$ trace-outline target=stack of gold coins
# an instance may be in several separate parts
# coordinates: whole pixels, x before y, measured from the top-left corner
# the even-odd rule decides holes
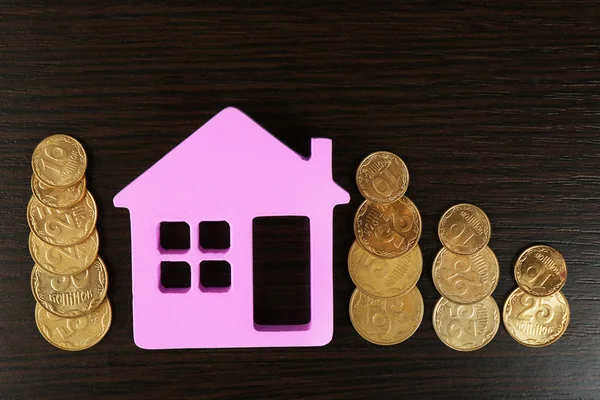
[[[348,265],[350,276],[357,287],[351,296],[349,310],[352,323],[356,331],[366,340],[378,345],[392,345],[400,343],[412,336],[419,326],[422,320],[424,309],[423,299],[416,285],[421,275],[423,262],[421,251],[418,244],[421,234],[421,216],[415,204],[405,195],[409,182],[409,175],[405,163],[396,155],[388,152],[380,151],[367,156],[358,167],[356,179],[359,190],[365,199],[357,211],[354,221],[354,231],[356,240],[351,247],[348,258]]]
[[[72,137],[58,134],[46,138],[35,148],[32,158],[33,174],[31,184],[33,195],[28,203],[27,216],[30,229],[29,244],[30,253],[35,263],[31,276],[31,288],[36,301],[35,318],[39,331],[46,340],[60,349],[74,351],[86,349],[98,343],[105,335],[111,324],[112,312],[109,301],[106,297],[108,280],[106,267],[98,254],[99,237],[96,229],[97,209],[93,196],[87,191],[85,175],[87,164],[87,156],[81,144]]]
[[[515,264],[514,273],[518,286],[509,296],[504,305],[503,314],[504,325],[509,333],[517,342],[530,347],[540,347],[550,345],[559,339],[566,330],[570,319],[570,310],[567,300],[561,291],[566,281],[567,275],[567,268],[565,260],[559,251],[549,246],[543,245],[536,245],[527,249],[520,255]]]
[[[491,295],[496,288],[499,278],[499,265],[495,254],[488,246],[491,235],[491,226],[487,215],[479,208],[471,204],[459,204],[450,208],[443,214],[438,227],[438,234],[443,247],[438,253],[433,263],[432,276],[436,288],[442,296],[434,307],[433,318],[433,325],[436,333],[442,342],[451,348],[460,351],[472,351],[482,348],[492,340],[496,334],[500,323],[500,315],[498,305]]]

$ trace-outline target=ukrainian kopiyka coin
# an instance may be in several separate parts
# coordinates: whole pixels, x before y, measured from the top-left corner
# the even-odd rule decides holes
[[[552,295],[560,290],[565,284],[567,277],[567,267],[564,259],[560,252],[550,246],[542,245],[536,245],[525,250],[519,257],[516,262],[514,271],[516,280],[519,286],[525,291],[532,295],[540,297]]]
[[[403,295],[415,286],[421,274],[423,262],[421,251],[417,243],[409,252],[402,256],[394,258],[382,258],[374,255],[366,251],[355,241],[350,250],[348,258],[348,266],[350,275],[356,286],[366,293],[374,297],[383,297],[385,298]]]
[[[67,135],[57,134],[48,137],[41,141],[35,149],[32,156],[32,167],[35,175],[45,184],[55,187],[70,187],[83,178],[87,165],[87,156],[81,144],[77,140]]]
[[[81,273],[69,276],[52,274],[36,265],[32,270],[31,281],[32,292],[37,302],[46,310],[58,316],[67,317],[74,317],[87,314],[97,307],[105,298],[108,284],[107,271],[103,261],[98,257],[90,267]]]
[[[84,177],[72,186],[66,187],[53,187],[44,183],[33,173],[31,181],[31,185],[32,191],[36,198],[43,204],[49,207],[58,208],[65,208],[70,207],[82,200],[86,192],[86,179]]]
[[[375,202],[388,203],[396,201],[404,195],[408,187],[409,181],[409,175],[407,167],[400,157],[392,153],[385,151],[378,151],[367,156],[360,164],[357,170],[356,179],[357,185],[361,193],[365,198]]]
[[[72,246],[60,247],[48,244],[31,232],[29,238],[29,247],[31,255],[36,264],[45,270],[51,273],[61,275],[72,275],[77,274],[87,269],[94,261],[98,255],[99,243],[99,238],[97,230],[94,230],[92,234],[82,242]]]
[[[439,237],[442,243],[446,248],[454,253],[466,255],[474,254],[482,250],[489,242],[491,235],[491,227],[490,222],[486,214],[478,207],[471,204],[464,203],[453,206],[444,213],[439,223],[438,230]]]
[[[383,258],[392,258],[399,257],[407,253],[415,247],[421,235],[421,217],[416,206],[406,195],[394,202],[387,204],[377,203],[367,200],[362,203],[357,212],[354,221],[354,233],[359,244],[370,253]]]
[[[112,310],[107,297],[99,306],[88,314],[82,316],[70,318],[57,316],[44,309],[40,304],[36,304],[35,313],[36,324],[43,337],[51,344],[60,349],[70,351],[80,351],[91,347],[98,343],[106,334],[110,328],[112,317]]]
[[[479,349],[485,346],[493,339],[497,332],[500,321],[500,316],[499,309],[494,299],[490,295],[481,301],[473,304],[460,304],[452,302],[444,297],[440,298],[435,307],[433,313],[433,323],[435,332],[443,343],[454,350],[463,351],[471,351]]]
[[[570,308],[564,295],[559,291],[551,295],[543,297],[533,296],[518,287],[509,296],[505,303],[503,313],[504,324],[509,334],[519,343],[531,347],[541,347],[549,345],[557,341],[564,333],[568,326],[570,318]]]
[[[422,297],[416,286],[404,295],[391,298],[374,298],[356,288],[351,298],[349,310],[351,321],[355,329],[365,340],[378,345],[392,345],[400,343],[412,336],[420,325],[423,317],[424,305]]]
[[[71,207],[59,209],[48,207],[43,204],[33,195],[29,202],[27,212],[28,222],[31,229],[36,236],[46,243],[57,246],[71,246],[83,241],[92,233],[95,228],[97,217],[97,210],[95,201],[90,193],[86,191],[86,194],[82,200]]]
[[[444,297],[453,302],[461,304],[470,304],[478,302],[491,295],[495,289],[498,283],[500,270],[498,261],[493,251],[487,245],[482,251],[472,255],[460,255],[443,248],[439,251],[434,261],[432,271],[433,281],[439,293]]]

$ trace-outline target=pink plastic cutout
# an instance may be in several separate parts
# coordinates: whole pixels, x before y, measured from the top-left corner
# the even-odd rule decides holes
[[[332,180],[332,144],[330,139],[312,138],[310,159],[303,158],[275,138],[240,110],[229,107],[220,112],[115,196],[113,205],[129,209],[131,218],[132,276],[134,337],[135,344],[144,349],[306,346],[319,346],[329,343],[333,334],[333,278],[332,273],[333,207],[349,202],[349,195]],[[310,290],[311,320],[307,325],[255,327],[253,315],[252,219],[261,216],[299,216],[307,216],[310,220]],[[199,263],[204,260],[225,260],[231,264],[231,285],[228,290],[206,291],[201,290]],[[230,249],[210,251],[200,248],[198,226],[201,221],[227,221],[230,226]],[[184,221],[190,225],[191,245],[189,250],[162,250],[159,244],[159,224],[164,221]],[[191,266],[191,285],[190,289],[164,290],[160,285],[161,261],[185,261]]]

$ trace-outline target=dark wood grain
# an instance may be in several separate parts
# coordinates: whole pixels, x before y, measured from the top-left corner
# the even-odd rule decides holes
[[[600,15],[597,1],[442,2],[424,1],[362,1],[252,2],[223,0],[212,2],[123,2],[3,1],[0,6],[0,399],[26,398],[163,399],[185,398],[454,398],[600,399]],[[304,153],[309,135],[334,138],[334,177],[352,196],[352,204],[336,209],[334,238],[335,332],[333,342],[324,348],[147,351],[136,348],[132,339],[130,250],[128,212],[112,208],[112,196],[218,111],[231,104],[240,108]],[[34,323],[25,210],[30,194],[30,156],[37,142],[55,131],[69,133],[81,140],[89,154],[88,185],[98,202],[101,251],[110,272],[109,294],[114,306],[113,326],[104,341],[88,351],[73,354],[54,349],[40,336]],[[465,200],[476,204],[488,212],[493,228],[491,245],[501,264],[501,280],[493,296],[501,305],[514,286],[512,263],[521,249],[536,242],[558,247],[568,261],[569,279],[563,290],[573,311],[566,335],[549,348],[529,349],[514,342],[502,326],[494,340],[480,351],[464,354],[448,349],[437,339],[431,324],[432,309],[437,297],[429,268],[440,245],[436,232],[437,220],[448,206]],[[380,148],[396,152],[406,161],[412,175],[408,194],[421,210],[424,227],[421,242],[426,267],[418,285],[425,299],[425,318],[412,339],[396,347],[376,347],[362,340],[352,328],[346,309],[353,287],[344,262],[353,239],[352,217],[361,200],[354,183],[354,170],[365,155]]]

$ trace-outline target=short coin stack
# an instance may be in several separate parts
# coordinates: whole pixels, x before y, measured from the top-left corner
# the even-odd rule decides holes
[[[450,208],[443,214],[438,227],[438,234],[443,246],[434,260],[432,271],[433,281],[438,291],[442,296],[434,307],[433,318],[434,329],[440,340],[450,348],[460,351],[472,351],[482,348],[492,340],[496,334],[500,323],[499,307],[491,296],[497,285],[499,278],[499,264],[494,252],[487,246],[491,236],[491,227],[488,217],[481,209],[471,204],[459,204]]]
[[[418,244],[421,234],[421,217],[415,204],[404,194],[408,188],[409,176],[405,163],[396,155],[388,152],[380,151],[367,156],[358,167],[356,179],[359,190],[366,199],[359,208],[354,219],[354,231],[356,239],[349,252],[348,265],[350,276],[357,287],[351,297],[349,309],[351,321],[357,332],[367,341],[380,345],[392,345],[400,343],[412,336],[422,321],[424,306],[421,294],[416,286],[422,271],[422,255]]]
[[[31,276],[31,288],[36,301],[35,318],[39,331],[46,340],[60,349],[74,351],[86,349],[98,343],[105,335],[111,324],[112,312],[109,301],[106,297],[108,281],[106,266],[98,255],[99,237],[96,229],[97,209],[93,196],[87,191],[85,175],[87,157],[81,144],[69,135],[51,135],[38,144],[33,153],[32,160],[33,173],[31,184],[33,195],[28,203],[27,217],[31,232],[29,238],[29,249],[35,263]]]
[[[540,347],[550,345],[559,339],[566,330],[570,319],[570,310],[567,300],[561,291],[566,281],[567,275],[567,267],[564,259],[560,252],[550,246],[542,245],[536,245],[527,249],[520,255],[515,264],[514,272],[517,283],[519,287],[511,293],[505,303],[503,311],[503,321],[508,332],[517,342],[530,347]]]

